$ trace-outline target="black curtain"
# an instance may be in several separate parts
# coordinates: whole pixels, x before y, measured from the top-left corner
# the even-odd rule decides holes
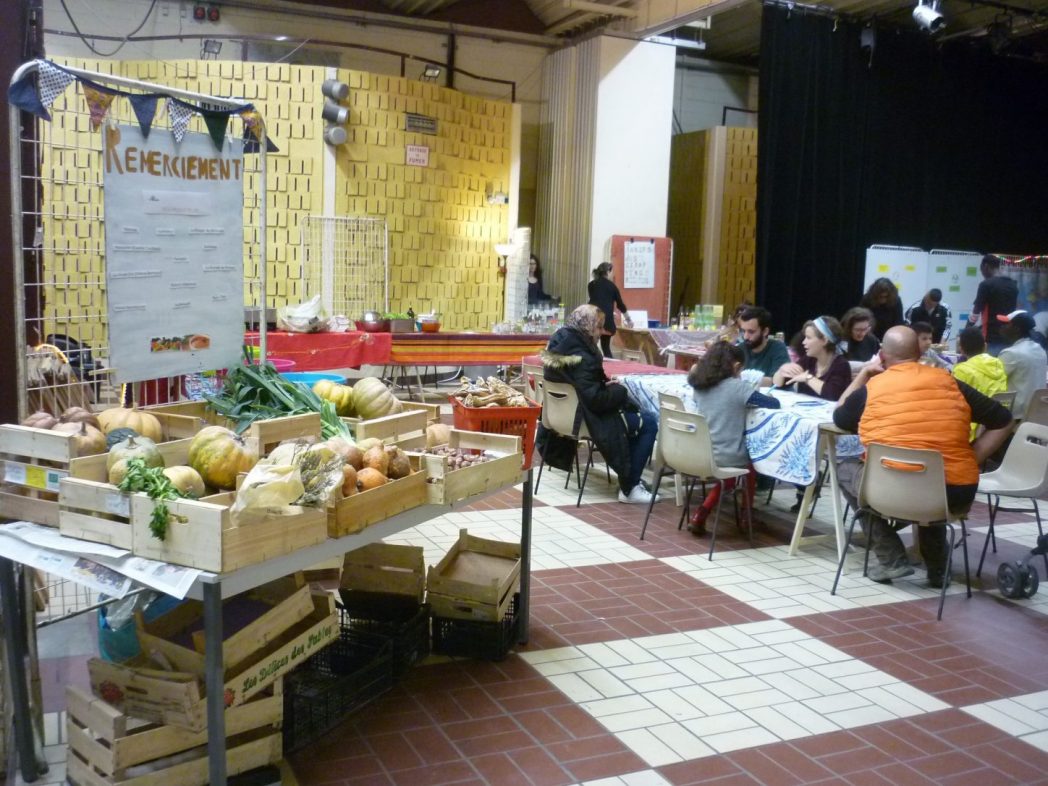
[[[988,49],[960,40],[941,45],[919,32],[879,29],[873,54],[860,46],[860,26],[773,5],[764,5],[760,52],[757,229],[757,298],[774,313],[776,326],[789,332],[819,313],[838,316],[861,299],[867,246],[881,244],[983,251],[1046,253],[1048,247],[1048,66],[994,55]]]

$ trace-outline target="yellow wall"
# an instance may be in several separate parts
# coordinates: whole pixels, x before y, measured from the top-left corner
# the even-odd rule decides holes
[[[726,309],[732,309],[743,300],[755,301],[755,245],[756,223],[757,157],[757,131],[753,129],[729,127],[727,131],[727,145],[725,157],[721,226],[718,287],[718,302],[725,304]]]
[[[488,329],[499,313],[501,292],[492,244],[508,237],[507,207],[487,205],[487,190],[508,192],[510,165],[510,104],[479,99],[433,85],[345,70],[340,77],[351,85],[350,141],[337,151],[336,215],[383,217],[388,220],[390,244],[390,303],[392,310],[441,311],[446,329]],[[253,102],[266,120],[269,135],[280,150],[267,156],[267,246],[268,306],[301,301],[300,225],[306,216],[322,214],[324,144],[320,114],[324,68],[214,61],[97,61],[66,59],[59,63],[219,96],[238,96]],[[91,131],[83,96],[75,84],[68,87],[52,106],[53,123],[42,123],[44,230],[43,255],[44,332],[67,333],[100,349],[107,345],[104,283],[104,245],[99,132]],[[248,156],[245,184],[245,301],[256,301],[248,286],[258,277],[255,156]],[[439,133],[435,136],[403,133],[405,111],[438,117]],[[404,144],[430,146],[429,168],[404,166]],[[135,122],[127,101],[117,98],[110,113],[122,122]],[[207,133],[201,118],[194,116],[189,130]],[[160,110],[155,125],[167,129],[170,123]],[[232,121],[228,133],[241,135],[240,120]]]

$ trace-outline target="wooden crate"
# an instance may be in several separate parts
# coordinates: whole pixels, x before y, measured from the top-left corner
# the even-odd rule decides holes
[[[406,401],[400,401],[404,412],[417,411],[422,411],[426,413],[427,425],[440,422],[441,416],[440,405],[422,402]]]
[[[482,621],[499,621],[503,619],[513,599],[514,592],[519,588],[520,560],[520,544],[484,539],[469,535],[467,530],[461,529],[458,540],[436,566],[430,566],[427,576],[427,600],[431,605],[433,616]]]
[[[428,413],[423,410],[412,410],[375,419],[358,421],[354,428],[354,438],[357,442],[370,438],[377,438],[389,445],[394,445],[406,450],[425,447],[426,437],[426,428],[428,424]]]
[[[277,557],[321,542],[327,538],[329,513],[322,508],[289,506],[242,511],[235,523],[231,515],[231,507],[236,497],[236,492],[227,492],[196,500],[171,500],[166,502],[170,516],[165,540],[158,540],[149,529],[154,503],[146,494],[131,494],[130,514],[133,550],[135,555],[214,572],[226,572]]]
[[[416,470],[412,475],[386,483],[382,486],[344,498],[328,508],[327,533],[333,539],[363,530],[370,525],[427,502],[426,474]],[[417,457],[412,456],[414,463],[413,468],[418,468]]]
[[[469,467],[451,470],[447,456],[420,454],[420,461],[427,475],[427,492],[429,502],[435,504],[451,504],[479,494],[519,483],[523,477],[521,443],[521,437],[507,435],[489,434],[451,429],[448,447],[499,454],[499,458]]]
[[[95,658],[88,661],[92,692],[133,717],[197,731],[203,730],[206,722],[206,705],[203,697],[204,655],[177,645],[143,631],[138,634],[145,654],[130,663],[116,664]],[[311,614],[253,653],[248,664],[226,672],[224,683],[224,702],[227,707],[238,705],[259,693],[320,649],[336,640],[339,634],[339,623],[332,596],[327,593],[313,593],[310,597],[313,608]],[[154,650],[162,652],[165,657],[174,658],[173,665],[179,671],[162,671],[149,666],[148,653]]]
[[[69,462],[76,457],[74,436],[53,431],[3,423],[0,427],[0,458],[2,458],[3,474],[0,480],[0,506],[2,518],[27,520],[43,525],[55,527],[59,526],[58,492],[61,479],[69,475]]]
[[[76,786],[172,786],[202,786],[208,782],[207,729],[195,732],[175,726],[155,724],[132,718],[75,686],[66,689],[68,746],[67,775]],[[282,736],[278,728],[282,721],[284,696],[276,690],[273,695],[261,697],[250,702],[227,710],[225,714],[225,729],[227,740],[227,773],[231,775],[280,760],[282,753]],[[166,762],[162,761],[177,754],[184,754]],[[144,764],[154,771],[146,773]]]
[[[345,601],[354,598],[365,598],[376,595],[401,597],[418,605],[423,604],[425,587],[425,567],[422,547],[377,542],[349,552],[345,555],[339,589],[345,606],[356,605]]]

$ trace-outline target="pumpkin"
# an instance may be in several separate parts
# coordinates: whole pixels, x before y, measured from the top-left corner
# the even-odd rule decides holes
[[[41,429],[51,429],[58,424],[58,420],[48,412],[40,410],[30,415],[21,422],[23,426]]]
[[[133,436],[112,446],[109,450],[106,463],[107,471],[112,469],[115,464],[120,461],[129,461],[135,458],[142,459],[147,467],[163,467],[165,462],[154,441],[144,436]]]
[[[197,471],[207,485],[224,490],[234,490],[238,473],[249,471],[257,463],[258,458],[248,446],[245,440],[230,430],[221,426],[210,426],[201,430],[192,440],[189,447],[188,465]]]
[[[354,401],[357,412],[360,417],[367,420],[383,417],[392,414],[398,400],[382,381],[373,377],[366,377],[357,381],[352,388]]]
[[[59,418],[59,422],[85,422],[102,431],[100,423],[96,415],[90,411],[82,407],[72,406],[63,411]]]
[[[313,392],[320,398],[329,401],[334,405],[339,416],[354,416],[356,412],[354,402],[354,392],[352,387],[334,382],[330,380],[322,379],[315,383],[312,388]]]
[[[389,456],[383,447],[377,446],[370,449],[364,453],[363,460],[364,467],[374,469],[386,475],[389,463]]]
[[[398,451],[390,457],[388,467],[387,476],[392,480],[409,476],[412,472],[411,468],[410,461],[407,455]]]
[[[357,485],[358,480],[356,468],[346,463],[343,468],[343,478],[342,493],[345,498],[356,494],[358,490]]]
[[[196,498],[203,497],[206,491],[204,482],[199,473],[191,467],[183,465],[169,467],[164,469],[163,473],[178,490],[191,497]]]
[[[381,486],[388,482],[388,478],[376,469],[366,467],[357,473],[357,484],[360,491],[367,491]]]
[[[343,460],[348,461],[351,451],[356,447],[354,442],[350,438],[339,435],[328,438],[323,444],[335,453],[343,458]]]
[[[108,434],[112,430],[118,428],[130,428],[142,435],[158,443],[163,441],[163,431],[160,421],[151,414],[137,410],[117,407],[108,409],[98,415],[98,419],[104,432]]]
[[[104,453],[106,449],[104,434],[96,428],[85,422],[79,423],[60,423],[52,429],[57,432],[73,435],[73,447],[77,456],[84,456]]]
[[[375,437],[369,437],[371,438],[366,438],[357,442],[357,446],[362,453],[365,453],[374,447],[384,447],[384,443],[383,440]]]
[[[115,445],[132,437],[136,437],[140,436],[137,432],[129,428],[118,428],[110,431],[106,436],[106,442],[107,448],[111,448]]]
[[[435,423],[426,427],[426,448],[429,449],[440,445],[444,445],[448,444],[450,440],[451,430],[449,426],[441,423]]]

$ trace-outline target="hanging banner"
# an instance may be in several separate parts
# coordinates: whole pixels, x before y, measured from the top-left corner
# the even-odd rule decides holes
[[[104,204],[106,220],[106,271],[111,365],[117,382],[130,382],[229,367],[240,363],[244,324],[243,251],[243,143],[230,137],[219,153],[208,134],[187,133],[177,145],[172,132],[154,128],[147,139],[138,126],[123,125],[104,131]]]

